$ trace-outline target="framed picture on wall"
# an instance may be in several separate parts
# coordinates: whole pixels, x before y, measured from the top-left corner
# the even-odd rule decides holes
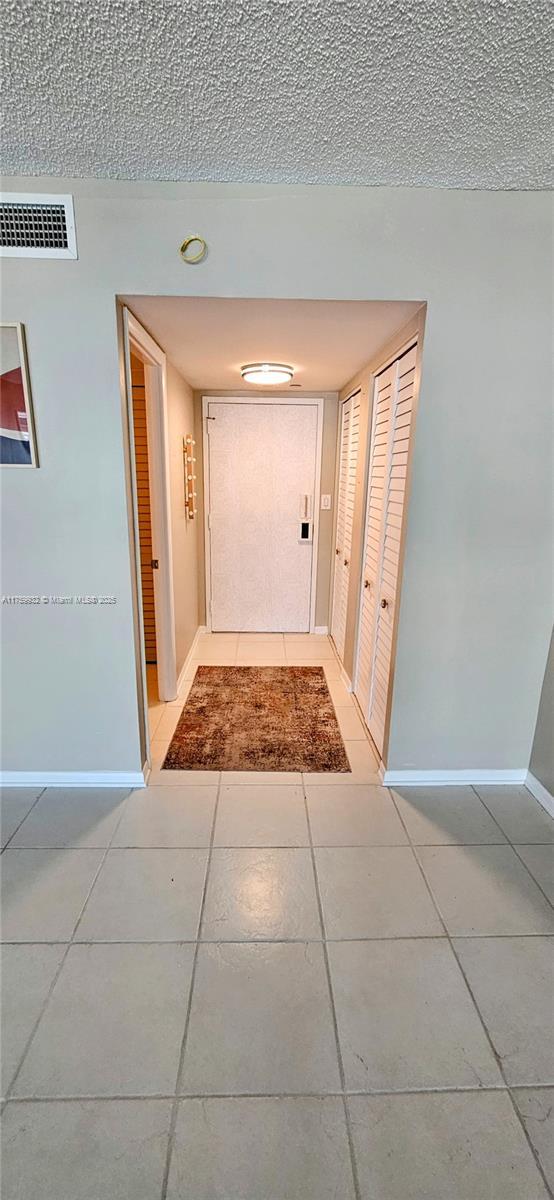
[[[38,463],[24,327],[21,323],[0,323],[0,466],[37,467]]]

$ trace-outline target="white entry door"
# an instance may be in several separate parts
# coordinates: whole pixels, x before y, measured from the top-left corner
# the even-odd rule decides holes
[[[206,494],[211,624],[213,631],[309,632],[315,576],[314,559],[314,519],[317,515],[319,476],[319,404],[263,401],[244,402],[218,399],[205,401],[207,436],[208,473]]]
[[[409,450],[413,427],[414,389],[416,350],[414,345],[376,377],[375,383],[369,468],[363,578],[361,595],[355,691],[377,749],[383,754],[390,701],[394,625],[399,596],[400,550],[402,530],[404,521]]]

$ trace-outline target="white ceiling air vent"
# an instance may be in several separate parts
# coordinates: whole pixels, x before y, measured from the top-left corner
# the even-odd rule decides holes
[[[77,259],[77,250],[72,195],[1,193],[0,198],[0,256],[11,257]]]

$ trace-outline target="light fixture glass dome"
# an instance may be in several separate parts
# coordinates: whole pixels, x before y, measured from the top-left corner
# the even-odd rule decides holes
[[[290,383],[294,373],[293,368],[287,364],[268,362],[260,362],[247,364],[241,367],[241,374],[245,382],[261,385],[272,385]]]

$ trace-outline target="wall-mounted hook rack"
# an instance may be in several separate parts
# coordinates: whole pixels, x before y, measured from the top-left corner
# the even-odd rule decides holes
[[[196,444],[194,438],[189,433],[183,440],[184,471],[185,473],[185,504],[188,519],[192,520],[197,515],[196,500],[197,495],[196,486],[196,475],[195,470],[196,458],[194,453],[194,449]]]

